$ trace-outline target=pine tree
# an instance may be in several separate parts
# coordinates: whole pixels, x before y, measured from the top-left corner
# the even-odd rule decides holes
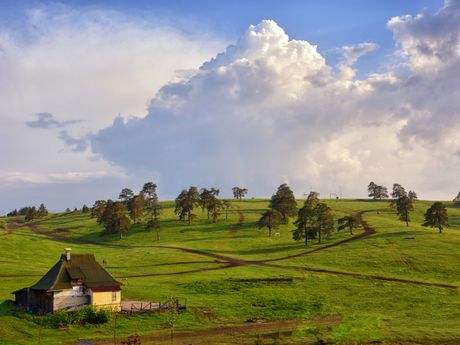
[[[36,218],[37,216],[37,211],[35,207],[36,206],[32,206],[27,208],[27,212],[25,216],[25,221],[30,221]]]
[[[273,195],[271,199],[270,206],[272,209],[276,210],[282,214],[283,223],[287,223],[289,217],[294,217],[297,213],[297,203],[295,199],[294,195],[292,191],[287,184],[283,184],[278,187],[277,192]]]
[[[224,200],[222,203],[222,205],[225,210],[225,219],[228,220],[228,211],[232,206],[231,202],[228,200]]]
[[[108,200],[104,211],[98,222],[104,226],[104,233],[109,234],[118,234],[121,239],[126,232],[128,232],[130,225],[130,219],[126,213],[126,209],[121,202],[113,202],[112,200]]]
[[[303,239],[305,240],[305,245],[308,246],[308,239],[313,239],[316,235],[316,207],[319,202],[318,194],[314,192],[311,192],[305,201],[304,205],[298,210],[297,217],[296,221],[294,223],[297,227],[292,231],[293,239],[297,241]]]
[[[338,221],[338,231],[348,229],[351,235],[353,234],[353,229],[358,228],[360,224],[359,219],[355,216],[344,216],[346,217],[339,218]]]
[[[327,237],[333,232],[334,228],[334,221],[332,211],[326,204],[322,203],[318,203],[318,204],[315,208],[316,217],[316,221],[318,234],[318,243],[321,243],[322,237]]]
[[[424,216],[425,222],[422,224],[423,226],[436,227],[439,229],[439,233],[441,234],[444,227],[449,227],[448,220],[448,215],[447,210],[442,202],[434,202],[427,210]]]
[[[258,228],[260,229],[266,227],[268,228],[269,232],[269,237],[273,236],[272,235],[272,231],[278,229],[283,217],[282,217],[281,213],[276,210],[272,209],[269,209],[264,212],[258,222]]]
[[[149,208],[151,208],[153,204],[154,203],[158,201],[157,189],[157,185],[152,182],[148,182],[143,185],[143,187],[141,193],[143,196],[145,201],[145,205]]]
[[[245,197],[248,192],[248,189],[244,188],[241,188],[236,186],[232,188],[232,191],[235,199],[241,200],[244,196]]]
[[[37,215],[38,217],[42,217],[48,215],[48,211],[43,203],[41,203],[37,211]]]
[[[371,197],[375,200],[387,199],[389,197],[388,195],[388,191],[386,187],[378,185],[373,182],[370,182],[370,184],[368,186],[369,197]]]
[[[192,212],[195,207],[200,205],[200,196],[196,187],[192,186],[187,190],[184,189],[175,200],[175,213],[179,215],[179,219],[184,220],[187,218],[188,225],[190,225],[192,218],[196,217]]]
[[[203,211],[206,210],[207,212],[207,217],[208,221],[210,218],[210,214],[213,209],[215,210],[217,203],[217,197],[220,191],[217,189],[212,188],[209,190],[205,188],[200,189],[199,199],[199,203]]]
[[[161,240],[160,239],[160,232],[161,224],[160,220],[161,210],[161,206],[159,202],[158,198],[155,193],[155,197],[151,198],[148,207],[149,208],[151,217],[147,224],[147,229],[150,230],[155,230],[156,232],[157,241]]]
[[[142,220],[145,202],[143,194],[142,193],[138,195],[131,198],[128,202],[128,210],[130,215],[134,222],[134,223],[138,223]]]
[[[126,206],[127,206],[129,202],[134,196],[134,194],[132,190],[128,188],[123,188],[119,195],[119,200]]]
[[[413,209],[413,204],[411,198],[410,200],[408,196],[403,196],[399,198],[398,198],[395,202],[396,211],[398,215],[400,220],[405,222],[407,227],[409,225],[410,219],[410,213]]]
[[[92,209],[91,210],[91,217],[96,218],[99,220],[101,217],[105,209],[107,202],[104,200],[97,200],[93,205]]]

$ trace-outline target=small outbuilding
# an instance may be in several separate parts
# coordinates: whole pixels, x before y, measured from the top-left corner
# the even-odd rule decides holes
[[[14,291],[15,301],[18,305],[30,311],[46,313],[51,313],[61,309],[71,310],[75,310],[87,305],[92,305],[96,307],[108,308],[119,312],[121,308],[121,284],[112,277],[96,260],[93,254],[71,254],[70,248],[66,248],[65,252],[57,263],[33,286]]]

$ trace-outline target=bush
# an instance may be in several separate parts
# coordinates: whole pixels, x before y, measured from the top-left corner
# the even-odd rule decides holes
[[[96,324],[102,324],[106,323],[110,320],[111,314],[111,310],[103,309],[97,309],[92,306],[88,305],[80,309],[71,312],[63,310],[58,310],[54,314],[47,316],[42,320],[41,316],[36,318],[36,323],[40,323],[42,321],[46,324],[53,327],[57,327],[73,325]]]

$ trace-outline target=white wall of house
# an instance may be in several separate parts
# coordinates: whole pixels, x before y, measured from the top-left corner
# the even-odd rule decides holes
[[[81,289],[81,287],[74,287],[74,288],[57,291],[54,292],[53,305],[53,311],[56,311],[60,309],[77,309],[92,302],[88,293],[85,289]]]

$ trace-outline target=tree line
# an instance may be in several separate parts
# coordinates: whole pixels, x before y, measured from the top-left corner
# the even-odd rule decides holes
[[[121,239],[129,230],[133,223],[134,224],[140,223],[147,218],[146,229],[156,231],[157,240],[160,240],[160,233],[161,223],[160,221],[161,209],[157,193],[157,185],[152,182],[147,182],[143,186],[140,192],[136,194],[131,189],[127,188],[122,189],[117,200],[96,200],[91,210],[91,214],[104,229],[103,234],[118,234]],[[215,188],[201,188],[199,191],[197,187],[192,186],[188,189],[182,190],[175,200],[175,207],[174,212],[178,215],[180,220],[185,221],[189,226],[193,219],[199,217],[193,212],[197,208],[201,208],[203,212],[206,212],[207,219],[215,223],[221,215],[225,214],[225,219],[228,219],[228,213],[232,205],[229,200],[222,200],[218,198],[220,191]],[[239,187],[234,187],[232,191],[235,198],[240,200],[247,195],[248,189]]]
[[[41,203],[38,208],[34,206],[28,206],[20,208],[19,210],[15,209],[7,214],[8,217],[20,216],[24,216],[25,221],[29,221],[46,216],[47,214],[48,216],[48,211],[44,204],[42,203]]]
[[[202,188],[199,190],[196,186],[192,186],[188,189],[183,189],[175,200],[175,208],[174,212],[178,215],[180,220],[186,221],[189,226],[193,219],[197,218],[197,214],[193,213],[196,208],[200,207],[204,213],[206,212],[208,221],[212,219],[212,223],[216,223],[219,217],[225,211],[225,219],[228,219],[228,212],[232,205],[229,200],[222,200],[218,198],[220,190],[215,188]],[[234,187],[233,191],[236,199],[241,199],[247,194],[247,189],[244,188]]]
[[[309,193],[302,207],[297,208],[297,202],[293,192],[287,184],[283,184],[278,187],[276,192],[271,198],[268,209],[262,214],[258,222],[259,229],[264,228],[268,228],[269,237],[271,237],[274,231],[278,230],[281,224],[287,224],[290,218],[295,218],[292,224],[296,226],[292,231],[292,238],[297,241],[303,240],[307,246],[309,240],[317,240],[319,244],[323,239],[329,237],[335,229],[335,222],[332,210],[326,203],[320,201],[319,197],[319,193],[313,191]],[[354,216],[348,216],[337,219],[338,226],[336,231],[340,231],[348,228],[352,235],[353,229],[359,226],[359,220]]]
[[[156,230],[157,234],[157,239],[160,239],[160,220],[161,208],[157,193],[157,185],[152,182],[146,182],[143,186],[140,192],[136,195],[130,188],[123,188],[119,195],[118,200],[96,200],[91,210],[91,216],[96,218],[98,223],[104,227],[103,234],[118,234],[121,239],[129,230],[132,224],[141,223],[144,218],[148,217],[147,225],[147,229],[152,230]]]
[[[394,182],[391,194],[391,200],[389,205],[391,209],[395,210],[399,220],[405,222],[407,227],[408,227],[411,220],[410,215],[414,208],[414,203],[418,198],[416,192],[410,190],[407,192],[405,188],[400,184]],[[442,202],[436,201],[426,211],[424,215],[424,221],[421,226],[437,228],[441,234],[445,226],[448,227],[448,215],[446,206]],[[369,197],[375,200],[389,199],[388,190],[385,186],[378,185],[371,181],[368,186]],[[460,193],[454,200],[454,204],[457,198],[460,203]]]

